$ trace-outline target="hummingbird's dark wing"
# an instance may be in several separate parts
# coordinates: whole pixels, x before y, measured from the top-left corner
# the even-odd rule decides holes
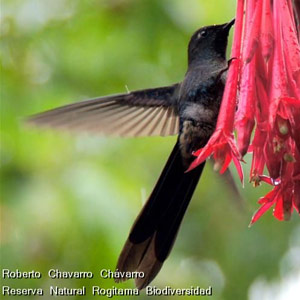
[[[124,94],[109,96],[87,100],[57,108],[30,117],[28,122],[46,127],[51,127],[65,129],[73,131],[82,131],[98,133],[109,135],[130,137],[137,136],[152,136],[159,135],[164,136],[178,134],[179,130],[179,120],[175,104],[176,95],[179,84],[175,84],[171,86],[136,91]]]

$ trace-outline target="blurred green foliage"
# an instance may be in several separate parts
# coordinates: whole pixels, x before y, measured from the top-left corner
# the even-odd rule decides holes
[[[108,289],[116,284],[111,280],[99,278],[99,270],[105,268],[114,270],[117,258],[133,221],[154,185],[175,141],[175,137],[162,138],[112,139],[97,136],[75,135],[26,127],[23,122],[26,116],[61,105],[87,98],[149,87],[168,85],[182,79],[186,69],[187,44],[192,33],[201,26],[229,21],[235,14],[235,1],[189,0],[22,0],[1,0],[1,236],[1,267],[26,271],[35,270],[43,273],[42,280],[3,280],[2,284],[18,287],[43,287],[47,296],[49,285],[76,287],[99,285]],[[228,188],[208,164],[183,223],[174,249],[153,284],[159,287],[171,286],[187,288],[191,286],[213,287],[213,299],[255,299],[255,284],[280,282],[292,272],[300,270],[290,253],[299,248],[299,219],[295,214],[290,222],[277,222],[269,211],[252,229],[248,227],[252,214],[257,207],[256,200],[269,189],[265,185],[255,190],[247,182],[241,192],[246,201],[242,210]],[[94,280],[50,280],[46,274],[50,268],[72,271],[93,271],[95,276]],[[118,284],[118,287],[133,287],[133,281]],[[244,168],[248,175],[250,158]],[[114,297],[121,300],[127,297]],[[142,293],[140,299],[147,297]]]

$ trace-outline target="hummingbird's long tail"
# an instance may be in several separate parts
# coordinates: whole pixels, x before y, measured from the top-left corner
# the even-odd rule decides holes
[[[183,164],[178,142],[177,141],[155,187],[136,220],[132,228],[118,260],[117,267],[118,271],[123,272],[131,272],[135,271],[144,273],[144,278],[135,278],[135,284],[138,289],[143,289],[153,280],[160,270],[163,263],[169,254],[176,238],[177,233],[186,210],[201,175],[205,162],[198,167],[189,172],[185,173],[186,169]]]

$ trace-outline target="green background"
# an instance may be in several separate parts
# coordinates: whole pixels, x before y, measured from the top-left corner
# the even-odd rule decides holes
[[[119,253],[135,218],[154,185],[175,141],[175,137],[162,137],[130,139],[108,138],[99,136],[77,135],[33,128],[23,125],[26,116],[61,105],[87,98],[144,88],[168,85],[183,79],[187,63],[187,44],[192,33],[203,25],[228,22],[235,15],[235,0],[83,0],[1,0],[1,231],[1,267],[26,271],[36,270],[44,273],[41,280],[2,280],[2,284],[14,287],[40,287],[45,289],[45,299],[49,299],[48,292],[50,285],[77,287],[86,286],[89,294],[92,285],[108,288],[115,286],[122,288],[134,286],[132,281],[116,285],[112,280],[99,278],[99,270],[104,268],[114,270]],[[274,219],[270,211],[252,227],[247,228],[253,213],[258,207],[257,200],[270,189],[266,186],[255,189],[248,183],[250,160],[248,156],[244,169],[246,177],[244,190],[237,181],[245,202],[239,203],[221,178],[208,164],[185,217],[173,251],[159,274],[152,284],[158,287],[187,288],[191,286],[213,287],[213,299],[274,299],[283,293],[287,296],[292,287],[300,286],[300,218],[294,213],[291,222],[280,222]],[[92,271],[95,276],[93,280],[50,280],[46,273],[52,268],[67,271]],[[138,299],[147,298],[142,292]],[[127,299],[116,295],[115,299]]]

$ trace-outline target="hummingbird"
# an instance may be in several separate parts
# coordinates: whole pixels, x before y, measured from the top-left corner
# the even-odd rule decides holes
[[[120,272],[140,272],[145,275],[135,278],[135,284],[138,289],[142,289],[151,283],[162,267],[172,248],[185,213],[204,168],[205,162],[193,170],[186,172],[194,158],[193,152],[205,146],[215,129],[226,80],[226,74],[230,63],[226,59],[226,51],[229,32],[234,23],[234,19],[228,23],[202,27],[193,34],[188,45],[188,64],[186,74],[181,82],[167,86],[134,91],[123,94],[106,96],[78,102],[37,114],[29,118],[29,122],[42,126],[110,135],[129,137],[178,135],[177,141],[153,190],[136,219],[129,233],[118,260],[116,270]],[[117,282],[125,279],[120,278]]]

